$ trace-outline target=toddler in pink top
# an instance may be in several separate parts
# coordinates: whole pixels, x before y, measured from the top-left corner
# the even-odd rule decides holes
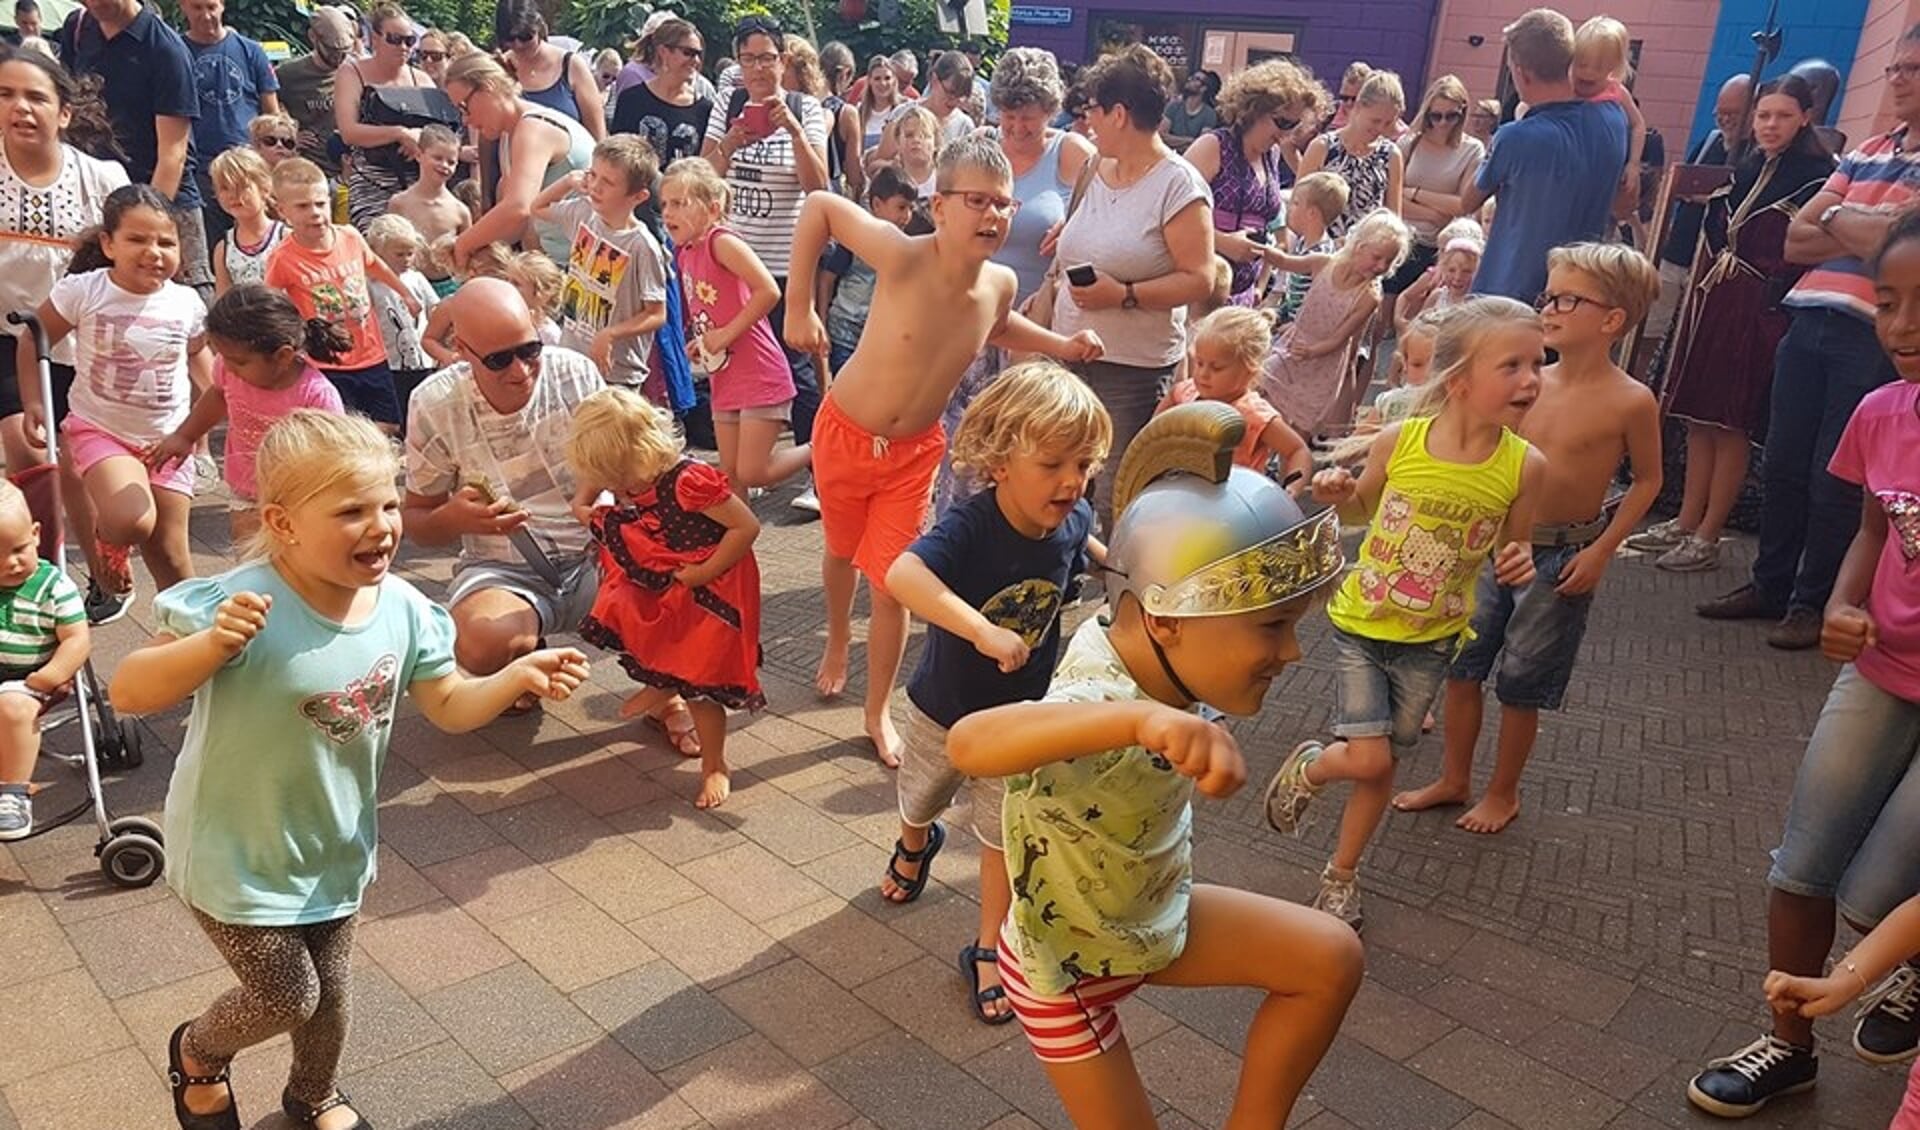
[[[1624,219],[1637,211],[1641,168],[1648,126],[1637,103],[1623,81],[1630,69],[1631,34],[1623,23],[1609,16],[1595,16],[1582,23],[1575,33],[1575,50],[1571,76],[1576,97],[1591,102],[1608,102],[1617,105],[1627,117],[1629,129],[1629,150],[1614,208],[1615,218]]]
[[[1284,481],[1304,480],[1312,471],[1312,456],[1305,441],[1253,385],[1272,347],[1274,320],[1272,311],[1227,305],[1206,316],[1193,330],[1187,366],[1187,377],[1177,382],[1156,408],[1156,415],[1175,406],[1205,399],[1230,404],[1242,415],[1246,431],[1234,454],[1234,463],[1266,474],[1277,456]]]
[[[234,547],[241,550],[260,525],[255,505],[255,458],[261,438],[271,425],[300,407],[345,412],[337,389],[310,362],[337,360],[350,342],[341,326],[318,319],[305,320],[285,293],[259,285],[240,285],[229,290],[217,300],[207,315],[207,335],[217,356],[212,387],[199,398],[187,419],[159,444],[159,453],[184,456],[222,418],[228,421],[224,476],[232,496],[230,522]]]
[[[712,389],[712,412],[722,468],[737,494],[744,498],[749,488],[772,486],[808,467],[811,446],[800,443],[775,454],[774,445],[790,418],[795,389],[791,368],[767,318],[781,297],[774,277],[750,246],[719,223],[727,205],[728,186],[703,158],[684,158],[670,165],[661,182],[662,219],[676,246],[675,258],[683,288],[688,351],[696,368],[708,372]]]

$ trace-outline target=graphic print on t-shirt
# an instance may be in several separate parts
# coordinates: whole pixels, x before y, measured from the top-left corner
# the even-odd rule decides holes
[[[1911,565],[1920,554],[1920,494],[1899,490],[1880,490],[1875,492],[1888,518],[1889,524],[1898,536],[1900,549],[1907,563]]]
[[[1062,595],[1059,587],[1046,578],[1030,578],[1005,587],[984,602],[980,610],[983,617],[996,626],[1018,634],[1029,649],[1037,647],[1046,636],[1059,609]]]
[[[560,321],[592,338],[612,324],[615,297],[628,271],[631,257],[626,251],[597,235],[585,223],[576,226],[561,300]]]
[[[390,719],[396,695],[398,658],[389,654],[379,658],[365,677],[353,680],[343,691],[321,693],[309,696],[300,703],[299,712],[334,744],[343,745],[354,740],[367,730]]]
[[[138,409],[165,411],[174,408],[177,398],[173,385],[178,359],[185,354],[188,341],[187,328],[172,320],[143,315],[131,315],[100,311],[82,321],[75,331],[89,335],[89,354],[95,361],[86,377],[100,397]]]
[[[1387,487],[1373,533],[1363,545],[1359,577],[1361,595],[1372,604],[1386,604],[1416,626],[1465,615],[1466,597],[1459,582],[1462,571],[1472,573],[1490,548],[1505,516],[1461,499],[1427,497],[1416,500]]]

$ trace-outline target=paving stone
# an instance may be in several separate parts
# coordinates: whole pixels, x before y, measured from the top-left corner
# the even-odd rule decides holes
[[[724,1006],[713,994],[695,984],[670,963],[662,959],[573,993],[571,1000],[650,1070],[661,1071],[751,1034],[752,1027]]]
[[[179,980],[117,999],[111,1004],[135,1046],[159,1072],[167,1069],[167,1042],[172,1032],[179,1024],[197,1016],[222,993],[236,986],[237,981],[226,966]]]
[[[1593,1025],[1604,1025],[1623,1006],[1633,987],[1622,980],[1558,959],[1484,931],[1461,946],[1445,964],[1454,972],[1545,1008]]]
[[[5,998],[8,1017],[32,1018],[32,1029],[22,1029],[23,1038],[0,1040],[0,1085],[9,1085],[130,1044],[130,1035],[108,1001],[84,969],[72,969],[8,988]]]
[[[358,943],[408,992],[419,996],[510,963],[514,955],[483,927],[450,903],[440,900],[389,918],[361,924],[357,934]]]
[[[838,823],[790,796],[778,795],[767,797],[757,803],[741,822],[740,832],[788,864],[802,864],[857,844],[859,840]]]
[[[1346,1038],[1340,1036],[1309,1082],[1305,1093],[1317,1103],[1362,1130],[1449,1130],[1474,1110],[1472,1104],[1448,1090]]]
[[[1623,1104],[1539,1061],[1520,1054],[1497,1041],[1469,1029],[1456,1029],[1410,1059],[1407,1066],[1477,1105],[1524,1128],[1545,1127],[1568,1130],[1599,1127],[1621,1110]]]
[[[596,1037],[598,1030],[591,1020],[526,964],[514,963],[421,996],[420,1003],[462,1045],[489,1074],[497,1076]]]
[[[515,847],[503,844],[426,867],[421,873],[456,906],[482,924],[490,926],[575,897],[571,889]]]
[[[1511,1046],[1523,1046],[1545,1028],[1553,1019],[1552,1012],[1476,983],[1449,976],[1420,996],[1421,1002],[1460,1023]]]
[[[171,898],[69,925],[67,931],[69,939],[103,992],[113,999],[175,980],[225,965],[185,906]]]
[[[608,819],[611,825],[665,864],[676,866],[739,844],[744,838],[738,830],[738,817],[728,814],[724,808],[718,811],[702,811],[671,797],[622,811]]]
[[[542,779],[594,815],[602,817],[660,800],[665,790],[624,760],[610,754],[595,756],[541,772]]]
[[[488,826],[451,796],[436,791],[424,796],[413,796],[383,806],[380,815],[380,837],[415,867],[422,868],[496,846],[501,840]]]
[[[553,784],[539,778],[503,752],[472,753],[445,761],[429,769],[427,775],[449,795],[453,796],[471,812],[484,814],[526,803],[554,794]]]
[[[1525,1050],[1533,1058],[1557,1066],[1567,1074],[1619,1100],[1630,1100],[1674,1063],[1674,1058],[1647,1049],[1576,1021],[1563,1018],[1556,1021],[1532,1040]]]
[[[1253,1017],[1264,997],[1259,991],[1243,988],[1175,988],[1147,985],[1137,995],[1146,1003],[1223,1047],[1237,1048],[1242,1044]]]
[[[360,913],[363,921],[390,916],[415,908],[443,897],[440,891],[384,841],[378,846],[376,859],[377,877],[364,894]]]
[[[964,1062],[1007,1040],[1020,1037],[1016,1025],[991,1027],[977,1023],[965,1001],[965,987],[955,966],[926,957],[873,980],[856,990],[858,997],[950,1062]]]
[[[1188,1029],[1177,1028],[1134,1048],[1134,1056],[1141,1076],[1151,1093],[1202,1125],[1224,1126],[1231,1110],[1241,1068],[1241,1058]]]
[[[618,836],[611,827],[564,795],[555,794],[491,813],[481,817],[486,825],[536,861],[549,864],[584,853],[600,842]]]
[[[1023,1121],[1048,1130],[1075,1130],[1073,1124],[1039,1061],[1025,1039],[1004,1041],[961,1064],[966,1071],[1014,1107]]]
[[[789,950],[712,897],[703,897],[628,924],[634,933],[689,977],[709,987],[716,987],[781,962],[791,955]]]
[[[445,1041],[450,1035],[399,984],[371,959],[359,954],[355,964],[353,990],[353,1028],[342,1058],[341,1073],[350,1073],[371,1068]]]
[[[889,1035],[864,1043],[821,1065],[815,1074],[883,1130],[979,1130],[1006,1114],[1009,1108],[998,1095],[920,1042]]]
[[[604,1037],[503,1076],[500,1083],[543,1127],[603,1130],[679,1130],[700,1124],[700,1116],[643,1068],[630,1054]]]
[[[909,940],[857,909],[831,897],[762,923],[763,930],[839,984],[850,989],[919,958],[923,952]]]
[[[715,992],[718,999],[788,1055],[809,1069],[839,1055],[890,1029],[888,1022],[849,992],[804,961],[793,959],[733,982]]]
[[[1455,1021],[1409,997],[1364,980],[1341,1028],[1343,1033],[1390,1059],[1403,1060],[1454,1028]]]
[[[830,893],[756,843],[747,843],[680,865],[679,872],[751,922],[758,923],[801,908],[827,897]]]
[[[857,1112],[759,1035],[750,1035],[662,1073],[661,1079],[717,1130],[779,1127],[783,1130],[836,1130],[855,1118]],[[740,1080],[753,1080],[753,1087],[741,1087]]]
[[[80,956],[69,943],[66,935],[56,920],[36,896],[22,887],[22,897],[8,898],[0,907],[0,988],[74,968],[81,964]]]
[[[629,922],[702,897],[702,889],[631,841],[618,839],[603,841],[574,856],[555,860],[549,867],[551,873],[618,921]]]
[[[493,932],[560,992],[570,992],[651,961],[656,955],[643,941],[598,908],[570,891],[565,900],[493,926]]]
[[[527,1130],[535,1125],[533,1117],[507,1094],[456,1042],[446,1041],[420,1050],[399,1059],[343,1078],[340,1086],[354,1096],[356,1107],[375,1125],[394,1125],[416,1130]]]
[[[164,1079],[130,1046],[93,1058],[74,1061],[63,1067],[6,1086],[4,1098],[23,1130],[73,1130],[98,1127],[119,1130],[162,1130],[175,1124]]]

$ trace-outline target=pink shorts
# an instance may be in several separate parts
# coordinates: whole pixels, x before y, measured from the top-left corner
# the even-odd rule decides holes
[[[77,474],[83,476],[93,467],[112,457],[122,456],[143,460],[142,452],[74,412],[59,425],[67,446],[67,453]],[[148,476],[151,486],[191,498],[194,494],[195,478],[191,461],[184,459],[165,469],[148,468]]]
[[[1063,995],[1042,994],[1031,988],[1021,971],[1008,923],[1003,923],[998,948],[998,970],[1010,1004],[1037,1058],[1048,1063],[1072,1063],[1096,1057],[1118,1044],[1123,1037],[1117,1006],[1136,992],[1147,979],[1142,975],[1082,978]]]

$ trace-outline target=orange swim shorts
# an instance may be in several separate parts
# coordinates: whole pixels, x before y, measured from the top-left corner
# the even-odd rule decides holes
[[[834,557],[851,559],[877,591],[885,592],[885,577],[889,568],[923,531],[931,508],[931,492],[946,445],[944,429],[939,421],[916,435],[894,438],[873,435],[851,420],[830,396],[825,399],[815,421],[812,442],[812,469],[821,507],[827,552]]]

